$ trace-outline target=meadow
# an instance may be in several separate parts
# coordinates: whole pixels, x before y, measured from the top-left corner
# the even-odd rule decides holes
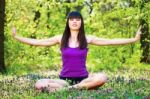
[[[2,75],[4,76],[0,76],[0,95],[2,99],[49,99],[149,99],[150,97],[150,86],[149,88],[150,80],[150,72],[145,70],[137,70],[121,69],[123,70],[111,71],[105,71],[105,72],[108,76],[108,80],[106,84],[105,85],[94,90],[79,90],[75,89],[69,90],[62,90],[52,93],[44,92],[38,93],[40,92],[35,91],[34,86],[35,82],[39,79],[46,78],[58,78],[58,71],[45,71],[36,73],[32,73],[24,75],[16,76],[14,75],[8,76]]]

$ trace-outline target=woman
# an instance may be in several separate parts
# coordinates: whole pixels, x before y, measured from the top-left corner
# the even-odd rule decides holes
[[[141,26],[138,30],[136,34],[135,38],[123,39],[111,39],[113,40],[107,39],[98,38],[96,37],[87,35],[86,37],[85,35],[84,28],[84,24],[83,19],[80,13],[75,11],[68,14],[66,25],[63,35],[59,35],[46,39],[39,40],[21,37],[16,35],[16,31],[14,27],[13,30],[13,37],[17,40],[30,45],[41,46],[51,46],[56,44],[60,44],[60,48],[62,56],[62,60],[63,64],[62,65],[62,69],[60,75],[59,74],[60,79],[42,79],[37,81],[35,85],[35,88],[40,91],[45,90],[52,92],[55,90],[56,90],[66,87],[64,86],[69,86],[66,88],[87,89],[93,89],[102,86],[107,80],[107,78],[105,74],[103,73],[99,73],[91,75],[88,74],[86,67],[86,58],[88,50],[87,46],[89,45],[87,44],[91,44],[99,46],[104,45],[119,45],[133,43],[139,40],[140,38],[141,30],[140,32]]]

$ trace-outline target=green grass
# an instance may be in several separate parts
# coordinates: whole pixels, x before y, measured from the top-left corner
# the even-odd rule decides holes
[[[49,74],[50,72],[45,71],[41,73],[42,72],[30,74],[18,76],[12,75],[0,75],[0,95],[2,99],[7,99],[5,98],[14,99],[150,99],[150,71],[148,70],[133,70],[125,69],[123,70],[119,70],[111,72],[112,71],[105,71],[109,78],[107,83],[103,86],[95,90],[72,90],[66,91],[68,90],[59,91],[54,93],[50,93],[42,92],[44,93],[39,93],[34,90],[34,85],[37,80],[43,78],[57,78],[58,76],[52,74],[57,74],[58,72],[51,74]]]

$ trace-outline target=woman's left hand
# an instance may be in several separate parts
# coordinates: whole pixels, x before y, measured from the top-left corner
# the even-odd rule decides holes
[[[136,36],[135,37],[136,41],[140,40],[141,36],[141,30],[142,26],[141,25],[138,29],[137,33],[136,31]]]

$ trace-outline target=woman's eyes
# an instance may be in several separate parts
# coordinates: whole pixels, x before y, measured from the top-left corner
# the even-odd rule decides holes
[[[82,19],[79,18],[70,18],[71,22],[72,21],[75,19],[76,21],[80,21]]]
[[[75,20],[79,21],[82,19],[78,18]]]

